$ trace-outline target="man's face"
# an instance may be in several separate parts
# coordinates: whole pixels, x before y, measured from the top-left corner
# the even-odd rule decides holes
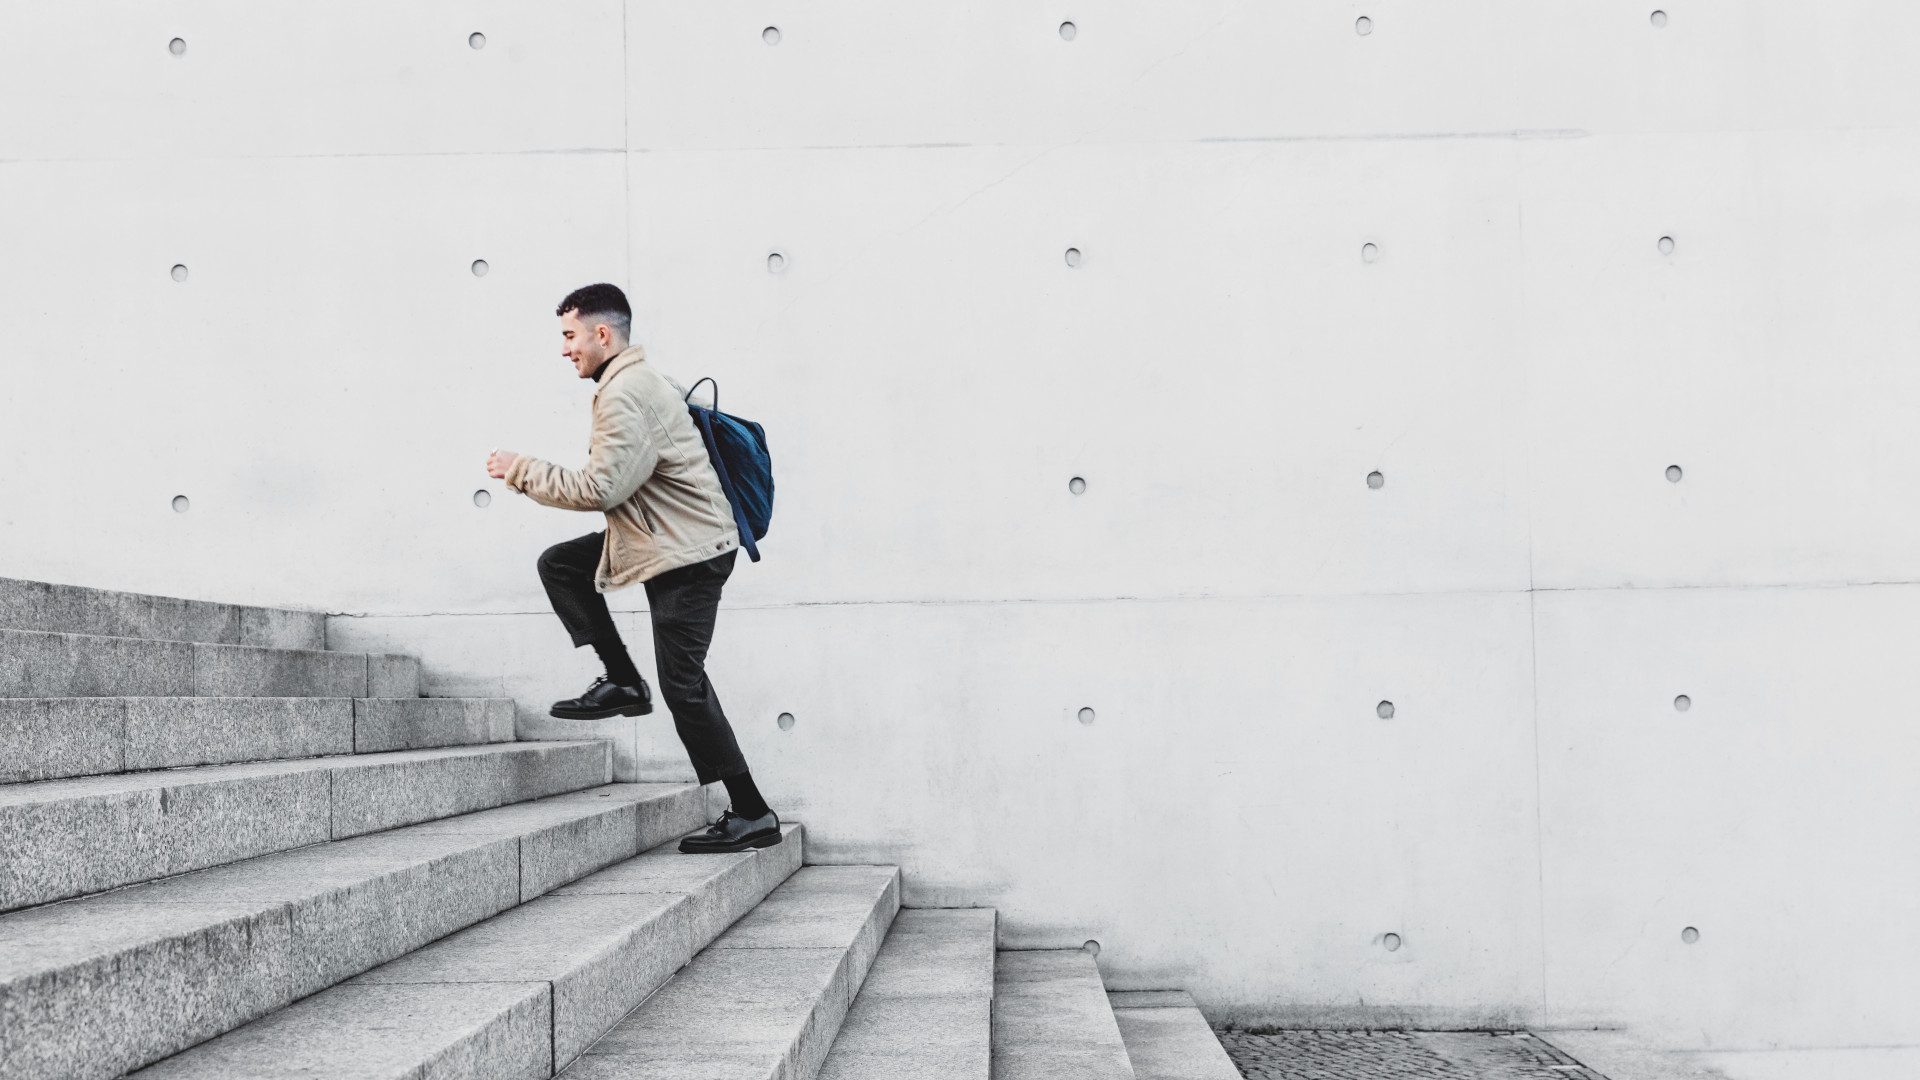
[[[590,379],[602,364],[613,355],[611,330],[603,324],[587,325],[582,322],[577,309],[569,309],[560,319],[563,342],[562,353],[573,365],[579,378]]]

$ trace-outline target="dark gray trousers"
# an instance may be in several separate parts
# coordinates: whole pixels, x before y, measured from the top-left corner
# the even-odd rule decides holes
[[[715,624],[719,599],[738,553],[730,551],[711,560],[667,571],[643,583],[649,600],[659,694],[673,716],[676,730],[703,785],[749,771],[704,666]],[[598,532],[549,547],[538,559],[539,574],[555,610],[576,647],[594,643],[620,640],[604,596],[593,586],[605,535]]]

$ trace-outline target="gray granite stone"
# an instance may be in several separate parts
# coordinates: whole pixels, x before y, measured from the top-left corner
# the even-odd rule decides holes
[[[1115,1018],[1137,1080],[1240,1080],[1242,1075],[1201,1013],[1188,997],[1185,1004],[1153,1004],[1146,994],[1126,995],[1112,995]],[[1158,995],[1168,1001],[1173,994]]]
[[[608,751],[605,742],[575,743],[518,743],[362,755],[338,765],[333,776],[333,835],[338,838],[436,819],[602,784],[607,770]]]
[[[364,752],[481,744],[512,740],[513,703],[511,699],[401,697],[397,698],[364,698],[354,701],[353,736],[355,749]]]
[[[324,845],[89,898],[0,916],[0,1077],[113,1077],[193,1045],[512,906],[517,896],[517,844],[442,836],[407,858],[394,841]]]
[[[546,980],[554,987],[552,1026],[556,1064],[563,1065],[576,1057],[691,959],[699,944],[690,933],[687,897],[667,894],[633,895],[548,896],[535,900],[358,977],[360,983],[442,983]]]
[[[403,986],[352,984],[335,987],[134,1074],[146,1080],[240,1080],[325,1077],[352,1080],[385,1080],[392,1077],[479,1077],[536,1080],[551,1075],[552,1053],[549,1028],[551,1001],[547,984],[538,982]]]
[[[604,1036],[561,1074],[571,1080],[606,1080],[644,1077],[650,1080],[806,1080],[815,1074],[843,1020],[849,999],[848,954],[840,949],[708,950]]]
[[[898,915],[822,1067],[819,1080],[986,1080],[991,1071],[991,1022],[995,952],[995,913],[990,909],[902,910]]]
[[[193,643],[15,630],[0,630],[0,697],[29,697],[177,695],[193,692]]]
[[[125,740],[125,699],[115,698],[0,698],[0,783],[14,783],[116,772],[124,768]]]
[[[0,578],[0,627],[16,629],[164,640],[255,645],[279,648],[324,648],[324,612],[254,607],[20,580]]]
[[[187,771],[87,777],[0,788],[0,911],[20,908],[323,841],[328,838],[329,806],[328,770],[323,764],[269,763]]]
[[[416,658],[397,654],[367,654],[367,681],[364,696],[371,698],[407,698],[418,697],[420,693],[420,668]]]
[[[820,1069],[898,904],[898,870],[891,867],[804,867],[750,914],[565,1070],[568,1077],[747,1078],[812,1078]],[[754,923],[799,918],[807,928],[790,939]],[[762,914],[777,896],[785,898],[776,913]],[[719,947],[731,937],[733,947]]]
[[[234,643],[259,647],[282,649],[322,650],[326,648],[325,631],[327,615],[323,612],[252,607],[243,607],[239,609],[240,633]]]
[[[1093,956],[1081,950],[1001,951],[996,962],[993,1025],[993,1075],[996,1080],[1133,1080],[1132,1068]]]
[[[694,938],[703,945],[714,940],[766,898],[771,891],[799,869],[805,843],[799,825],[783,825],[784,842],[772,848],[725,854],[687,855],[679,853],[675,844],[665,843],[635,858],[575,881],[556,892],[563,895],[672,894],[689,896],[692,906],[689,917]]]
[[[286,759],[353,753],[353,699],[339,697],[144,697],[126,699],[126,739],[125,768],[130,770],[168,768],[201,764]]]
[[[363,654],[300,650],[287,650],[199,643],[191,645],[193,670],[192,693],[201,696],[267,697],[272,696],[336,697],[366,697],[368,658]]]

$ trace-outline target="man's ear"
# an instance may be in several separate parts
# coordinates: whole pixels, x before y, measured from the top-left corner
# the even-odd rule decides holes
[[[611,344],[611,329],[606,323],[599,323],[595,325],[595,334],[597,343],[604,348],[609,348]]]

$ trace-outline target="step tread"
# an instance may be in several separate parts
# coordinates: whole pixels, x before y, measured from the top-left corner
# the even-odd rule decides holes
[[[704,818],[705,793],[691,784],[620,784],[295,850],[0,917],[0,1064],[0,1077],[113,1077],[215,1036],[395,958],[698,826]]]
[[[926,909],[900,911],[819,1073],[819,1080],[911,1080],[938,1077],[944,1080],[988,1080],[991,1068],[991,1018],[994,989],[996,914],[993,909]]]
[[[1133,1070],[1093,955],[1081,950],[1000,951],[996,962],[993,1031],[993,1077],[997,1080],[1134,1080]]]
[[[1111,992],[1108,997],[1137,1080],[1241,1080],[1241,1074],[1222,1046],[1212,1028],[1189,995],[1181,991]]]
[[[899,907],[899,869],[870,866],[807,866],[798,871],[562,1072],[573,1080],[695,1080],[759,1080],[771,1076],[811,1077],[818,1071]]]
[[[768,849],[718,856],[681,855],[670,842],[583,879],[584,891],[565,889],[537,898],[137,1073],[148,1080],[179,1076],[268,1078],[321,1075],[348,1079],[425,1074],[454,1062],[486,1062],[493,1076],[533,1063],[542,1077],[571,1060],[691,959],[694,954],[800,867],[804,839],[800,826],[788,824],[784,843]],[[674,866],[667,874],[631,872],[636,867]],[[537,1026],[524,1022],[529,1007],[540,1016]],[[655,887],[670,880],[681,888],[663,891]],[[703,918],[710,909],[724,921]]]

